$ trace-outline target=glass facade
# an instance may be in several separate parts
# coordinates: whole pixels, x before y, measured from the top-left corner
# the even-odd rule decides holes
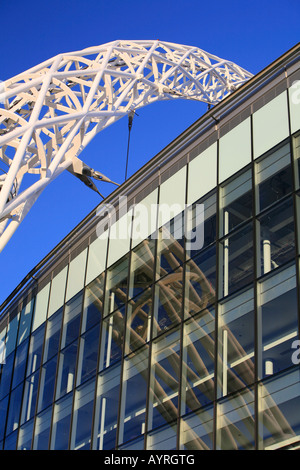
[[[107,238],[92,239],[37,290],[30,293],[1,317],[0,339],[5,345],[5,358],[0,365],[0,449],[77,449],[220,450],[296,448],[300,442],[299,294],[300,174],[300,133],[290,126],[289,93],[285,90],[203,151],[191,151],[184,166],[159,184],[146,199],[162,205],[176,200],[178,204],[169,217],[154,208],[155,220],[137,243],[133,233],[138,232],[137,209],[116,223],[132,236],[122,244],[112,239],[112,226]],[[276,120],[276,112],[285,123],[275,141],[269,128]],[[202,164],[202,173],[209,169],[203,190],[196,185],[204,179],[196,174]],[[236,153],[245,151],[240,163],[230,159],[230,147]],[[191,243],[190,234],[195,234],[197,243]],[[188,204],[180,209],[180,202]]]

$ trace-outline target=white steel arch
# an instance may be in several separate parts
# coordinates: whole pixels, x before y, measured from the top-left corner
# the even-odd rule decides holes
[[[198,100],[213,106],[250,78],[252,74],[230,61],[221,59],[198,48],[159,41],[126,41],[118,40],[106,44],[56,56],[2,83],[0,90],[0,161],[4,166],[0,175],[0,252],[45,187],[62,172],[66,169],[80,178],[93,189],[97,190],[90,177],[107,182],[113,182],[101,173],[84,164],[77,156],[97,133],[125,115],[131,115],[139,108],[158,100],[183,98]],[[36,179],[31,185],[21,184],[26,174],[36,175]]]

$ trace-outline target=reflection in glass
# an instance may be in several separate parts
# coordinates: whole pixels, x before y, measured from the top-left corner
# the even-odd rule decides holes
[[[147,288],[153,283],[154,277],[154,268],[155,246],[155,240],[150,238],[145,240],[141,243],[132,251],[131,258],[131,268],[129,288],[129,298],[134,297],[139,294]]]
[[[190,257],[192,257],[196,255],[200,249],[206,248],[206,247],[215,242],[216,238],[216,194],[217,193],[213,192],[197,201],[192,206],[192,229],[196,236],[204,232],[203,246],[198,248],[191,243],[190,248],[187,244],[187,252]],[[203,204],[204,206],[204,221],[197,219],[197,206]],[[201,229],[198,227],[199,223],[205,225]]]
[[[56,372],[57,360],[57,355],[48,362],[43,365],[41,371],[41,379],[39,395],[38,406],[38,411],[42,410],[49,406],[53,401]]]
[[[148,288],[139,295],[129,301],[127,307],[126,335],[125,346],[125,354],[128,354],[142,346],[150,340],[152,306],[152,289]]]
[[[176,269],[181,266],[184,260],[184,252],[182,235],[181,218],[180,219],[180,225],[178,234],[176,231],[176,227],[172,229],[175,230],[175,236],[170,231],[170,227],[167,225],[160,228],[158,232],[157,249],[157,255],[156,259],[157,263],[156,268],[156,277],[158,278],[162,277]],[[176,239],[176,234],[181,238]]]
[[[44,324],[31,335],[27,363],[27,369],[26,376],[30,375],[34,372],[39,369],[41,363],[43,348],[44,338],[45,324]]]
[[[23,399],[23,405],[21,419],[21,424],[29,420],[34,417],[36,404],[38,390],[39,376],[39,370],[31,376],[26,379],[25,383]]]
[[[149,433],[147,437],[147,451],[158,450],[175,450],[177,441],[177,421],[171,422],[166,426],[160,428]]]
[[[26,365],[29,340],[27,339],[17,348],[15,357],[14,370],[13,380],[12,384],[12,388],[16,387],[22,380],[24,380]]]
[[[103,320],[102,325],[101,343],[100,360],[100,365],[99,363],[100,370],[106,368],[120,360],[122,356],[125,325],[124,323],[125,321],[125,306],[122,308]]]
[[[72,342],[78,338],[79,332],[80,321],[82,305],[82,292],[73,297],[70,301],[68,301],[65,306],[64,319],[62,338],[61,343],[61,349],[62,349]]]
[[[121,371],[121,365],[117,365],[110,368],[101,373],[98,378],[97,397],[95,415],[94,436],[93,449],[98,450],[103,450],[114,449],[116,445],[116,439],[117,423],[119,400],[119,395]]]
[[[249,289],[229,299],[220,306],[219,329],[219,353],[220,363],[219,372],[222,386],[219,392],[223,396],[242,388],[254,382],[254,329],[255,325],[254,318],[254,302],[253,289]]]
[[[122,307],[125,303],[127,298],[128,282],[128,268],[129,256],[128,254],[119,261],[107,270],[106,280],[105,303],[105,310],[104,312],[105,316],[117,309]]]
[[[293,200],[290,198],[283,203],[278,205],[263,216],[259,218],[260,234],[261,270],[261,274],[265,274],[292,259],[295,255],[294,219],[293,214]]]
[[[93,416],[93,409],[95,389],[95,379],[85,384],[76,390],[75,394],[74,407],[72,426],[71,449],[80,450],[89,450],[91,445],[91,436]]]
[[[254,394],[253,390],[249,389],[223,400],[218,404],[217,435],[217,449],[222,450],[254,450],[255,446],[254,399]]]
[[[31,420],[31,421],[20,427],[20,429],[18,437],[18,445],[17,450],[30,450],[31,448],[32,439],[33,429],[34,420]]]
[[[182,292],[183,272],[183,268],[180,268],[175,271],[167,275],[155,284],[155,294],[153,314],[153,337],[176,325],[180,322],[182,313]]]
[[[183,337],[182,382],[182,406],[181,413],[185,414],[192,410],[195,410],[214,400],[214,367],[215,345],[215,321],[214,308],[205,310],[184,324]]]
[[[213,246],[200,253],[194,258],[188,261],[185,266],[185,317],[189,317],[204,309],[208,305],[212,304],[215,300],[216,274],[216,248],[214,244]]]
[[[49,445],[50,430],[52,413],[52,406],[43,412],[37,415],[36,419],[34,435],[33,448],[35,450],[47,450]]]
[[[270,450],[275,450],[281,447],[293,449],[293,445],[299,445],[300,425],[299,415],[298,411],[300,407],[299,384],[300,380],[299,369],[297,368],[277,377],[269,379],[259,384],[258,391],[259,431],[258,429],[259,439],[259,449]]]
[[[220,206],[220,237],[227,234],[240,224],[244,222],[252,216],[252,186],[251,169],[249,169],[219,189],[221,193]]]
[[[149,430],[170,422],[177,418],[178,408],[178,396],[180,369],[180,353],[179,330],[176,329],[163,335],[157,340],[153,341],[152,350],[152,364],[150,378],[150,392],[148,418],[148,426]]]
[[[252,241],[253,232],[252,223],[248,223],[244,227],[225,239],[220,244],[220,287],[220,296],[226,296],[241,288],[242,288],[253,281],[253,239]]]
[[[16,388],[16,389],[11,392],[9,406],[8,415],[7,419],[6,434],[10,434],[10,433],[18,428],[19,424],[20,414],[22,401],[23,383]]]
[[[6,396],[6,394],[8,394],[10,389],[13,370],[14,362],[14,356],[15,356],[14,352],[7,357],[6,356],[5,366],[4,364],[1,370],[0,395],[0,400]]]
[[[297,337],[298,324],[297,313],[297,302],[296,273],[295,266],[291,266],[267,279],[259,284],[259,288],[258,329],[259,334],[258,341],[260,354],[259,367],[259,377],[262,378],[280,371],[291,366],[292,343]]]
[[[100,274],[94,281],[87,286],[85,290],[85,295],[83,312],[82,327],[82,333],[90,328],[96,324],[100,323],[102,315],[103,309],[104,285],[105,273]]]
[[[295,185],[296,189],[299,189],[300,185],[300,133],[299,133],[293,137],[293,151],[295,163]]]
[[[77,369],[77,385],[78,385],[89,379],[96,371],[97,365],[98,352],[99,336],[99,326],[97,325],[84,334],[80,338],[80,345],[78,362]]]
[[[213,449],[213,425],[214,409],[213,404],[209,406],[205,407],[197,412],[189,414],[181,420],[181,428],[180,426],[181,434],[181,449],[189,451],[194,450],[209,450]]]
[[[256,183],[258,187],[257,212],[259,212],[281,199],[292,191],[292,171],[290,157],[290,149],[289,144],[286,144],[275,151],[274,151],[269,155],[260,160],[256,164]]]
[[[62,316],[62,308],[49,318],[47,322],[46,333],[43,362],[46,362],[58,353],[59,343],[61,330]]]
[[[72,394],[70,394],[65,397],[55,404],[54,408],[53,417],[53,424],[52,429],[50,450],[67,450],[69,445],[69,438],[70,426],[72,407]]]
[[[57,382],[56,395],[56,399],[60,398],[65,394],[70,392],[73,388],[75,379],[76,361],[77,353],[77,341],[76,341],[62,351],[59,356],[59,362]]]
[[[121,411],[119,437],[118,441],[120,443],[128,441],[137,437],[145,432],[145,419],[146,409],[147,389],[148,367],[148,347],[146,347],[134,354],[132,354],[125,359],[123,377]]]

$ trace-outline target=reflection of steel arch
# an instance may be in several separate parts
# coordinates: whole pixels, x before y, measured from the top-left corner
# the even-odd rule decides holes
[[[0,176],[0,222],[1,248],[5,245],[46,185],[67,168],[96,191],[90,177],[109,182],[109,178],[85,165],[77,157],[93,137],[100,131],[125,115],[132,116],[135,110],[155,101],[176,98],[195,99],[213,105],[250,78],[251,74],[229,61],[220,59],[197,48],[158,41],[117,41],[71,53],[61,54],[5,82],[5,92],[0,94],[0,110],[0,159],[9,166],[9,174]],[[28,173],[36,175],[37,181],[19,191],[23,176]],[[12,200],[8,200],[14,184],[19,192]]]

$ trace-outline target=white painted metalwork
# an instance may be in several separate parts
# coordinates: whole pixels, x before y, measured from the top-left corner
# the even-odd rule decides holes
[[[159,41],[117,41],[75,52],[61,54],[38,65],[2,83],[0,91],[0,160],[5,167],[0,177],[0,252],[46,186],[66,169],[80,178],[93,189],[97,190],[90,177],[103,181],[112,182],[109,178],[87,166],[77,157],[94,136],[100,131],[122,117],[133,113],[139,108],[158,100],[185,98],[198,100],[213,106],[252,76],[249,72],[229,61],[221,59],[198,48]],[[36,181],[26,185],[25,174],[36,175]]]

